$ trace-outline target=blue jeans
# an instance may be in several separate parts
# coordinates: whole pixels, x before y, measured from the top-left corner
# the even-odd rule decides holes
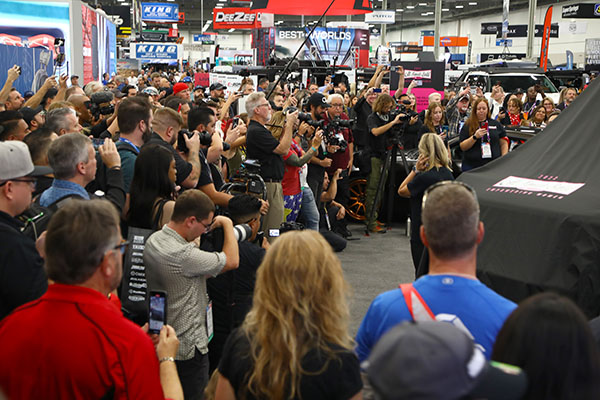
[[[319,214],[313,193],[309,186],[302,188],[302,200],[300,212],[300,216],[304,222],[305,228],[317,231],[319,230]]]

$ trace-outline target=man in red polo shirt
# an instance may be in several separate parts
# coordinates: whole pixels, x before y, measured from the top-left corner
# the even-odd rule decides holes
[[[49,278],[55,282],[41,298],[19,307],[0,322],[0,390],[10,399],[98,399],[102,398],[121,399],[161,399],[165,398],[184,399],[174,360],[179,342],[172,327],[164,326],[159,335],[156,353],[151,339],[144,331],[123,317],[119,309],[108,300],[109,294],[117,288],[122,276],[122,256],[127,246],[122,241],[117,210],[110,202],[103,200],[80,201],[72,199],[54,215],[48,227],[44,243],[46,268]]]

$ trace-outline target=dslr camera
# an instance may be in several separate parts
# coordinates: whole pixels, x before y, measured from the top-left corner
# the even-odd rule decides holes
[[[100,119],[100,116],[105,116],[113,114],[115,109],[112,103],[113,99],[113,95],[112,92],[104,90],[106,91],[101,91],[91,94],[90,101],[86,104],[95,121],[96,120]]]
[[[184,135],[190,138],[193,136],[193,133],[186,129],[181,129],[178,133],[177,149],[184,153],[188,153],[189,151],[184,138]],[[210,146],[212,142],[212,136],[208,131],[203,131],[199,133],[200,144],[206,146]]]
[[[355,121],[353,120],[347,120],[337,117],[332,120],[324,127],[323,134],[323,138],[326,144],[334,146],[340,146],[338,151],[343,152],[347,150],[348,144],[341,133],[342,129],[351,129]]]

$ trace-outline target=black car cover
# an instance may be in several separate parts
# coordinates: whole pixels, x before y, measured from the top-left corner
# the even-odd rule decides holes
[[[589,317],[600,314],[600,82],[596,80],[564,111],[543,131],[512,152],[480,168],[462,174],[459,179],[476,189],[481,209],[481,219],[485,225],[485,237],[478,250],[478,277],[498,293],[516,302],[541,291],[554,291],[571,297]]]

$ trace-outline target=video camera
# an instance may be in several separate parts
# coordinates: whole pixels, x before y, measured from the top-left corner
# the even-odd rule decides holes
[[[399,115],[401,115],[400,120],[407,123],[410,119],[415,116],[419,114],[414,111],[406,107],[411,104],[410,100],[403,100],[396,108],[390,112],[390,121],[394,119]]]
[[[334,146],[339,146],[339,151],[343,152],[346,151],[348,144],[344,138],[341,132],[344,129],[351,129],[351,128],[355,122],[354,120],[348,120],[337,117],[327,123],[325,126],[323,132],[323,138],[326,144]]]
[[[100,119],[101,114],[105,116],[113,114],[115,110],[114,104],[112,102],[114,97],[112,92],[104,90],[106,91],[100,91],[92,94],[90,98],[90,102],[86,104],[95,121],[96,120]]]
[[[237,193],[246,193],[256,195],[262,199],[266,199],[267,196],[266,185],[260,174],[261,165],[257,160],[251,159],[246,159],[241,165],[228,182],[220,190],[230,194]]]

